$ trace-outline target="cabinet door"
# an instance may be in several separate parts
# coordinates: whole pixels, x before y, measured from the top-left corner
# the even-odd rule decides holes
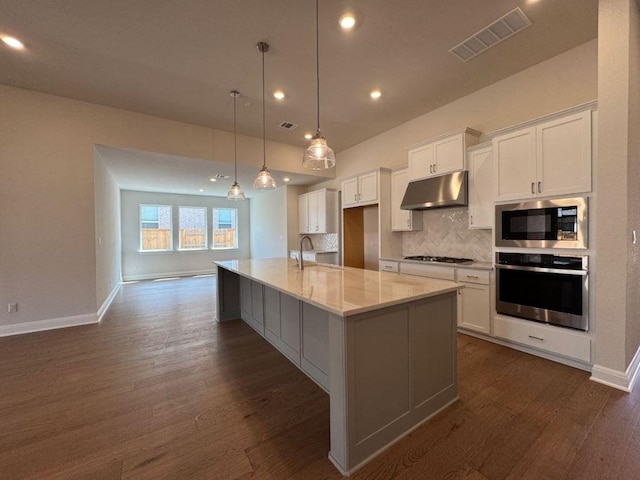
[[[359,178],[356,177],[343,181],[341,185],[342,195],[342,200],[343,208],[346,207],[356,205],[358,202],[358,179]]]
[[[407,169],[393,172],[392,177],[391,193],[392,209],[391,213],[392,221],[392,231],[411,231],[411,211],[407,210],[403,210],[400,208],[408,183],[409,174]]]
[[[417,147],[408,151],[408,158],[409,180],[415,180],[425,178],[431,176],[434,162],[433,145],[430,144]]]
[[[435,142],[434,147],[434,165],[432,169],[433,173],[438,175],[464,169],[464,157],[465,153],[464,148],[463,133]]]
[[[263,285],[257,282],[251,281],[251,293],[252,315],[254,320],[263,328],[264,324],[264,316],[263,293]]]
[[[240,277],[241,306],[241,310],[243,314],[243,319],[245,315],[252,316],[251,280],[245,277]]]
[[[303,234],[305,233],[309,233],[308,198],[308,194],[298,196],[298,209],[299,233]]]
[[[308,195],[309,227],[310,233],[326,233],[326,218],[324,205],[324,197],[323,192],[313,192]]]
[[[503,135],[493,139],[494,171],[494,178],[496,182],[495,197],[498,201],[536,197],[536,156],[535,127],[532,127]]]
[[[282,350],[296,365],[300,365],[300,301],[288,295],[281,294],[280,298],[281,324],[281,331],[280,336],[282,343]]]
[[[329,387],[329,352],[328,329],[328,313],[307,303],[302,303],[302,325],[301,366],[302,370],[328,391]]]
[[[487,334],[490,334],[490,287],[487,285],[482,285],[465,283],[465,287],[459,291],[458,298],[458,326]]]
[[[277,341],[281,336],[281,323],[280,300],[280,294],[277,290],[264,286],[264,310],[265,330],[265,334],[269,339],[272,335]]]
[[[493,227],[494,221],[493,174],[493,170],[492,151],[491,147],[470,151],[468,156],[469,178],[469,228],[484,228],[489,229]]]
[[[373,203],[377,201],[378,197],[378,173],[379,172],[375,171],[370,173],[358,176],[359,203]]]
[[[535,189],[539,195],[544,196],[587,192],[591,190],[591,110],[541,124],[537,128],[538,181]]]

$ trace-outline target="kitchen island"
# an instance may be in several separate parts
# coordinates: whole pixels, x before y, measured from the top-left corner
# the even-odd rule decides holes
[[[450,281],[322,264],[306,265],[301,272],[292,258],[216,261],[218,282],[217,321],[241,318],[269,341],[330,395],[330,459],[343,475],[349,475],[387,447],[457,399],[456,360],[456,294],[463,285]]]

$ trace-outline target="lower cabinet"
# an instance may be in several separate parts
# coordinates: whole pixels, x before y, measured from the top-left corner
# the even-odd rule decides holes
[[[457,278],[458,282],[464,283],[465,287],[458,292],[458,302],[457,306],[458,324],[459,327],[472,330],[489,335],[491,332],[491,299],[490,276],[488,271],[483,271],[468,269],[457,269]]]
[[[241,303],[242,319],[264,336],[268,341],[325,390],[329,392],[329,354],[328,331],[328,313],[274,289],[241,277]],[[263,319],[261,323],[258,318]]]

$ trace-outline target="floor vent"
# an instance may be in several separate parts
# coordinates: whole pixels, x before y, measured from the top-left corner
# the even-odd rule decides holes
[[[293,123],[284,121],[278,126],[284,129],[291,130],[295,130],[298,126],[298,124]]]
[[[532,23],[520,8],[516,8],[480,31],[465,40],[448,51],[461,60],[466,62],[492,47],[512,36],[522,30],[532,25]]]

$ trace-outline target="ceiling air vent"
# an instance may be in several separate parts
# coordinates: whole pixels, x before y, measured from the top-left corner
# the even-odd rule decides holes
[[[220,179],[227,179],[231,177],[228,175],[219,174],[215,174],[214,176],[213,174],[213,178]]]
[[[284,121],[278,126],[280,127],[287,130],[295,130],[298,126],[298,124],[293,123]]]
[[[532,23],[525,15],[520,8],[516,8],[493,23],[465,40],[451,49],[449,51],[461,60],[465,62],[512,36],[516,33],[532,25]]]

